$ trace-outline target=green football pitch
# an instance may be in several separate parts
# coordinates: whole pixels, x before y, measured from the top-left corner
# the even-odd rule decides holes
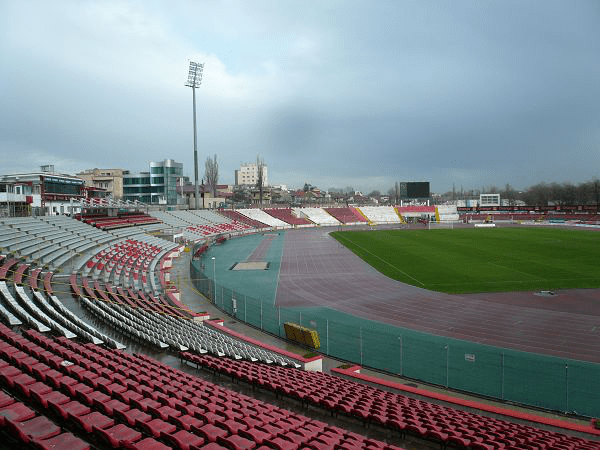
[[[431,290],[450,293],[495,292],[499,291],[550,290],[574,288],[600,288],[600,233],[587,231],[552,228],[515,228],[412,230],[352,231],[333,232],[332,236],[381,273],[398,281]]]

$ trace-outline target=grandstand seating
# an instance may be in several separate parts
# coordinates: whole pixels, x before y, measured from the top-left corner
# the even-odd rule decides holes
[[[257,412],[240,411],[230,391],[209,389],[219,400],[209,401],[200,392],[205,383],[146,357],[105,349],[95,344],[105,344],[113,349],[123,346],[92,328],[67,309],[53,293],[51,281],[54,273],[36,267],[35,259],[58,262],[78,249],[93,249],[93,256],[81,271],[88,276],[81,278],[82,290],[77,273],[70,276],[71,286],[77,298],[102,321],[131,338],[160,349],[182,351],[186,359],[236,378],[338,413],[348,414],[393,430],[450,445],[477,448],[598,448],[597,443],[421,402],[342,379],[293,370],[294,361],[236,341],[193,320],[195,313],[186,311],[165,279],[166,262],[178,245],[143,235],[139,225],[104,232],[66,217],[0,221],[0,242],[9,242],[22,258],[0,257],[0,320],[12,326],[33,327],[22,336],[0,325],[0,383],[6,392],[0,391],[0,429],[16,441],[38,448],[87,448],[97,440],[103,447],[166,448],[173,446],[196,448],[212,441],[226,447],[313,448],[384,448],[384,444],[309,419],[288,415],[285,420],[299,425],[280,424],[284,431],[270,429],[277,420],[260,416],[260,426],[253,422]],[[232,211],[239,218],[230,220],[212,211],[188,211],[168,215],[188,228],[207,230],[213,235],[241,223],[265,228],[264,224]],[[336,208],[338,215],[328,210],[324,213],[341,224],[352,210],[354,223],[366,221],[354,208]],[[276,407],[258,402],[265,411],[275,411]],[[180,385],[193,386],[193,396]],[[62,335],[55,340],[39,333]],[[77,344],[76,339],[86,340],[93,344]],[[198,408],[214,415],[202,414]],[[43,243],[30,243],[39,238]]]
[[[0,281],[0,314],[9,325],[13,326],[20,325],[24,322],[43,332],[52,330],[61,335],[70,338],[80,337],[96,343],[104,343],[115,348],[123,348],[123,346],[112,339],[99,332],[76,316],[62,304],[60,300],[52,293],[51,282],[52,272],[47,272],[43,277],[44,290],[39,289],[38,283],[42,269],[37,268],[31,271],[29,283],[24,282],[24,267],[28,268],[28,264],[19,264],[18,269],[13,272],[12,283],[7,279]]]
[[[38,268],[34,268],[36,269],[31,270],[29,276],[29,285],[32,290],[38,290],[38,282],[39,276],[41,273],[42,269]]]
[[[18,265],[19,264],[19,260],[15,258],[6,258],[2,261],[2,265],[0,268],[0,280],[6,280],[14,271]]]
[[[339,221],[322,208],[310,207],[305,207],[303,208],[293,208],[293,210],[298,217],[305,217],[312,222],[318,225],[323,226],[335,226],[340,225]]]
[[[191,240],[197,240],[204,237],[227,233],[234,233],[243,232],[254,227],[243,220],[237,220],[239,217],[231,219],[225,215],[221,215],[215,212],[207,210],[197,210],[189,211],[181,210],[183,211],[152,212],[152,215],[159,218],[164,222],[174,228],[182,229],[184,238]]]
[[[23,277],[25,276],[25,272],[29,269],[29,265],[27,264],[21,263],[23,264],[19,264],[17,268],[14,272],[13,277],[14,283],[20,285],[23,283]]]
[[[460,220],[459,214],[458,214],[456,205],[440,205],[435,207],[436,216],[439,220],[439,222],[456,222]]]
[[[255,229],[261,229],[267,227],[267,224],[264,223],[257,220],[252,219],[242,214],[236,210],[223,210],[218,213],[230,219],[235,221],[244,223]]]
[[[375,224],[383,224],[400,223],[401,220],[398,214],[394,208],[390,206],[363,206],[359,208],[363,215],[367,218],[370,223]]]
[[[324,208],[330,215],[334,217],[340,222],[344,224],[362,224],[367,222],[367,219],[358,211],[352,207],[333,207],[329,208]]]
[[[191,225],[217,225],[232,222],[229,218],[208,210],[176,210],[178,211],[151,212],[151,216],[158,218],[172,227],[177,228],[185,228]]]
[[[133,286],[137,289],[141,288],[148,292],[157,290],[154,281],[156,264],[167,253],[177,247],[177,244],[157,238],[151,238],[147,236],[135,236],[143,240],[129,239],[124,239],[109,245],[105,245],[103,249],[91,257],[86,263],[82,271],[83,276],[90,276],[94,279],[102,279],[106,282],[110,281],[115,284],[128,287]]]
[[[88,217],[81,217],[81,221],[102,230],[108,230],[112,229],[125,227],[135,225],[126,220],[119,217],[96,216]]]
[[[186,227],[184,231],[184,237],[195,239],[203,237],[212,236],[225,233],[239,233],[251,229],[250,226],[242,222],[232,222],[230,223],[194,225]]]
[[[23,217],[19,221],[11,220],[4,220],[0,222],[0,246],[3,247],[29,262],[46,264],[55,269],[59,267],[76,255],[86,251],[96,246],[114,240],[115,236],[108,234],[77,221],[63,216],[50,216],[41,218]]]
[[[281,228],[288,228],[292,227],[288,223],[284,221],[274,217],[262,210],[257,208],[253,208],[249,209],[242,209],[236,211],[252,220],[263,223],[270,227]]]
[[[193,223],[198,224],[202,223],[211,224],[216,224],[227,223],[233,221],[225,215],[220,214],[214,211],[208,210],[191,210],[190,213],[196,217]]]
[[[0,281],[0,299],[2,302],[5,309],[9,311],[13,311],[18,320],[27,323],[39,331],[44,332],[50,331],[50,328],[28,312],[17,300],[11,291],[10,291],[6,281]]]
[[[304,217],[300,217],[296,215],[292,209],[288,208],[267,208],[263,210],[268,214],[291,225],[296,226],[301,226],[314,225],[314,223]]]
[[[32,443],[39,448],[53,448],[86,449],[96,442],[105,447],[120,448],[160,449],[173,447],[194,449],[212,443],[231,449],[258,448],[263,445],[273,448],[297,448],[301,445],[306,448],[319,449],[339,444],[341,448],[369,448],[392,449],[396,447],[329,425],[220,387],[141,355],[132,355],[116,350],[106,350],[94,344],[80,344],[63,338],[51,339],[29,329],[20,335],[0,324],[0,382],[5,391],[0,396],[0,416],[4,433],[15,442],[24,445]]]
[[[182,352],[182,359],[232,377],[267,389],[279,394],[299,399],[304,403],[322,407],[334,413],[346,414],[397,431],[440,442],[444,445],[477,448],[523,448],[525,444],[538,449],[579,448],[585,449],[598,448],[598,443],[584,439],[476,414],[393,393],[321,372],[304,372],[278,367],[220,358],[209,355],[200,355]]]
[[[107,230],[131,226],[153,224],[161,223],[161,221],[155,217],[139,212],[134,212],[130,213],[121,213],[116,216],[108,216],[104,214],[79,214],[75,216],[76,219],[102,230]]]
[[[299,367],[297,363],[288,357],[242,342],[194,321],[190,321],[184,311],[151,298],[146,298],[142,292],[136,292],[130,289],[126,292],[118,288],[116,294],[110,285],[102,287],[97,280],[93,284],[87,279],[83,277],[82,282],[84,293],[76,286],[72,285],[72,290],[80,292],[83,305],[99,318],[131,338],[162,349],[169,347],[174,350],[190,349],[199,353],[209,352],[220,355],[227,355],[233,358],[245,358],[250,360]]]

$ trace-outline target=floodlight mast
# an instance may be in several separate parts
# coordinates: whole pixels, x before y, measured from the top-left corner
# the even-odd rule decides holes
[[[199,196],[198,173],[197,135],[196,126],[196,111],[195,88],[200,86],[202,78],[204,64],[190,61],[189,66],[188,80],[187,81],[186,86],[191,87],[193,92],[193,121],[194,143],[194,165],[195,205],[195,209],[199,209]]]

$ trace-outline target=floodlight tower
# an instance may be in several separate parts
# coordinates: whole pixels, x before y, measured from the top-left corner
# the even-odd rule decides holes
[[[199,197],[198,174],[198,165],[197,142],[196,119],[196,111],[195,88],[200,86],[202,78],[204,64],[190,61],[189,66],[189,71],[186,86],[191,87],[193,92],[193,121],[194,143],[194,168],[195,200],[195,209],[199,209]]]

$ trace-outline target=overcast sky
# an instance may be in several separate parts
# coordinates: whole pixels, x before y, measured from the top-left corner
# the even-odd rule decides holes
[[[48,1],[0,0],[0,173],[35,171],[42,164],[54,164],[57,172],[70,173],[93,167],[147,171],[149,162],[170,158],[184,163],[184,173],[193,180],[192,88],[186,87],[188,60],[205,63],[204,79],[196,92],[200,176],[207,156],[218,155],[221,183],[233,183],[235,169],[243,162],[255,162],[259,153],[268,166],[270,183],[298,187],[307,182],[324,189],[351,186],[364,191],[389,189],[395,181],[430,181],[433,192],[442,192],[453,189],[511,185],[520,189],[542,181],[584,182],[600,176],[600,0],[525,1],[401,1],[259,1]]]

